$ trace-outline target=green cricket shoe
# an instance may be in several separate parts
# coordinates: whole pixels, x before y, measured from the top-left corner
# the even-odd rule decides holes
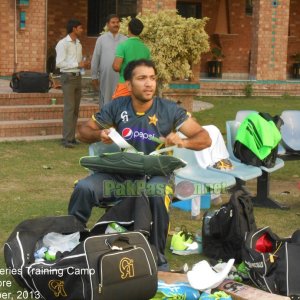
[[[171,249],[174,254],[178,254],[183,253],[180,255],[184,255],[198,253],[198,244],[199,243],[195,242],[195,238],[193,234],[187,231],[186,227],[182,226],[180,231],[172,236],[170,249]]]

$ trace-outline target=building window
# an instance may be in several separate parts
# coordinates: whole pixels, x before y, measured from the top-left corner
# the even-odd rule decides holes
[[[192,17],[199,19],[202,18],[201,3],[201,1],[199,0],[181,0],[176,2],[176,8],[178,12],[182,17],[187,17],[185,18]]]
[[[250,17],[253,13],[253,0],[246,0],[245,11],[246,15],[250,15]]]
[[[137,12],[137,0],[88,0],[88,11],[87,30],[88,36],[98,36],[103,29],[105,25],[107,16],[110,14],[118,14],[121,18],[130,16],[132,17],[136,16]]]

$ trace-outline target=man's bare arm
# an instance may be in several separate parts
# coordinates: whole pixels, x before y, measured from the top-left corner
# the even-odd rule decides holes
[[[112,143],[112,140],[108,137],[109,129],[100,129],[97,123],[92,119],[90,119],[79,127],[77,137],[81,142],[88,143],[92,143],[102,141],[102,142],[107,144]]]
[[[188,118],[182,125],[179,130],[182,133],[187,137],[185,138],[181,138],[175,133],[170,133],[166,138],[166,146],[177,145],[177,146],[194,150],[201,150],[207,148],[211,145],[211,139],[207,131],[199,124],[194,120],[192,118]]]
[[[119,72],[120,72],[123,61],[123,58],[117,57],[115,57],[112,67],[114,71]]]

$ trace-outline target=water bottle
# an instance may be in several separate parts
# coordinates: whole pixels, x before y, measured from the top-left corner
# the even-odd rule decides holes
[[[34,258],[37,259],[41,259],[45,257],[45,254],[47,251],[48,250],[47,247],[41,247],[41,248],[35,251],[34,254]]]
[[[83,75],[85,75],[85,69],[83,66],[80,70],[80,74]],[[85,62],[86,61],[86,57],[84,55],[82,60]]]
[[[117,223],[115,222],[111,222],[113,223],[109,223],[106,229],[105,234],[110,233],[120,233],[128,231],[123,227]]]
[[[196,196],[198,197],[193,198],[191,202],[191,217],[192,219],[196,219],[200,218],[200,214],[201,200],[200,196]]]

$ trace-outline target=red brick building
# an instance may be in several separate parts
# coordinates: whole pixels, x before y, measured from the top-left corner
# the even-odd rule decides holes
[[[212,46],[216,45],[221,47],[224,55],[223,62],[223,80],[255,80],[261,83],[282,83],[292,78],[293,54],[300,53],[300,9],[299,0],[177,0],[54,0],[18,0],[12,1],[0,0],[0,76],[8,76],[15,71],[26,70],[45,71],[47,60],[58,40],[65,36],[65,24],[71,18],[77,18],[84,24],[85,34],[81,41],[86,55],[92,54],[98,32],[100,31],[106,16],[110,13],[117,12],[120,16],[132,15],[145,10],[157,11],[163,9],[173,9],[177,8],[182,15],[187,16],[202,17],[206,16],[210,18],[206,28],[209,35]],[[208,78],[207,61],[211,60],[211,56],[207,54],[201,58],[201,64],[195,69],[196,75],[200,75],[201,79]]]

